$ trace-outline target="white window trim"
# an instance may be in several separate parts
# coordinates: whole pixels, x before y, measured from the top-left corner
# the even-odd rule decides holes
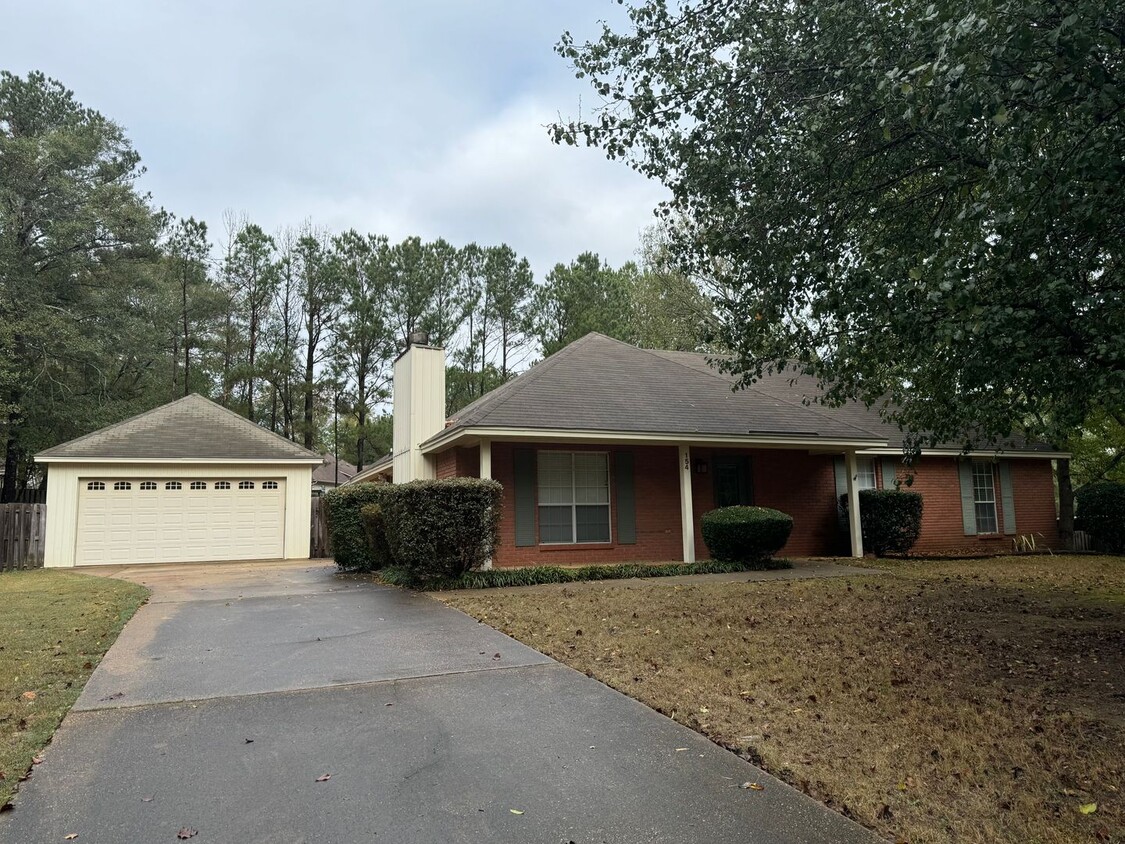
[[[613,544],[614,535],[613,530],[611,462],[608,451],[551,449],[536,449],[536,533],[539,546],[558,547]],[[571,511],[571,542],[545,542],[540,539],[539,515],[541,507],[564,507],[569,505],[558,504],[541,504],[539,500],[538,461],[539,453],[566,454],[571,457],[571,502],[569,506]],[[606,461],[607,501],[605,505],[577,505],[576,500],[576,474],[574,470],[574,456],[581,454],[604,456]],[[609,539],[605,540],[577,540],[577,514],[575,509],[579,506],[605,506],[607,513]]]
[[[987,536],[1000,535],[1000,523],[998,503],[996,491],[996,474],[994,464],[986,461],[972,461],[974,517],[976,521],[978,535]],[[988,500],[980,500],[977,496],[978,489],[976,478],[978,468],[986,468],[989,474],[991,482],[989,488],[992,497]],[[990,505],[992,509],[994,530],[982,530],[980,524],[980,518],[976,508],[982,505]]]

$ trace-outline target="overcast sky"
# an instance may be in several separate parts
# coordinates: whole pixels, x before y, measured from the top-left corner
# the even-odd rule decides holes
[[[74,90],[79,101],[124,125],[148,170],[142,183],[157,204],[178,215],[205,219],[217,238],[224,208],[244,213],[269,231],[308,220],[330,229],[445,238],[457,244],[506,242],[530,260],[539,279],[555,264],[591,249],[616,264],[634,257],[639,235],[665,191],[597,150],[554,146],[544,126],[558,116],[573,117],[596,101],[591,90],[552,49],[566,28],[579,37],[595,37],[600,18],[620,25],[624,17],[615,0],[402,0],[395,2],[261,0],[170,2],[127,0],[18,3],[2,0],[0,67],[21,74],[37,68]]]

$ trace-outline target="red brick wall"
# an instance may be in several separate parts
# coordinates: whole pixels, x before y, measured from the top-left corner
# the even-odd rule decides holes
[[[710,558],[701,533],[699,520],[702,514],[714,508],[714,481],[711,469],[715,454],[748,455],[750,459],[754,504],[779,510],[793,516],[794,526],[789,541],[781,552],[782,556],[821,556],[844,552],[846,543],[838,528],[833,457],[829,455],[811,455],[806,452],[765,449],[693,449],[693,505],[696,522],[696,550],[698,559]],[[699,460],[706,461],[709,471],[705,474],[694,471]]]
[[[527,443],[519,447],[604,450],[611,454],[611,500],[616,489],[612,453],[623,450],[634,453],[637,543],[617,545],[616,510],[611,509],[613,543],[575,546],[515,546],[513,462],[514,443],[492,443],[492,476],[504,486],[500,550],[493,564],[500,566],[672,561],[682,559],[677,447],[670,446],[558,446]],[[786,512],[794,518],[794,531],[780,555],[793,557],[848,554],[847,536],[839,529],[836,511],[834,461],[833,455],[811,455],[806,452],[765,449],[692,449],[693,508],[696,521],[696,558],[709,558],[699,527],[700,516],[714,507],[712,463],[715,454],[744,454],[750,456],[754,503]],[[992,536],[966,536],[963,531],[957,459],[929,456],[917,462],[913,489],[924,496],[923,528],[915,553],[970,549],[986,552],[1010,550],[1013,536],[1003,534],[1003,514],[998,479],[996,493],[1000,535]],[[1052,465],[1048,459],[1010,459],[1018,534],[1036,534],[1037,544],[1058,547]],[[437,477],[479,476],[479,450],[453,448],[437,456]],[[695,471],[699,459],[708,463],[706,474]],[[877,472],[881,473],[881,461],[876,459]]]
[[[1050,460],[1035,458],[1014,458],[1009,460],[1011,471],[1015,508],[1016,534],[1005,534],[1002,501],[998,475],[994,476],[999,534],[967,536],[964,532],[960,493],[958,459],[950,457],[922,457],[916,465],[913,486],[903,488],[922,493],[924,501],[922,533],[912,553],[919,554],[966,549],[989,553],[1011,550],[1014,535],[1034,534],[1038,545],[1059,546],[1056,517],[1052,464]]]

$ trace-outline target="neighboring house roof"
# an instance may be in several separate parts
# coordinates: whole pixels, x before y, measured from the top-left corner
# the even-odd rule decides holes
[[[390,471],[393,465],[393,453],[388,453],[376,459],[373,463],[354,475],[350,481],[352,483],[364,482],[376,477],[385,475]]]
[[[473,430],[518,429],[524,430],[609,432],[681,436],[784,437],[813,442],[849,442],[865,448],[901,448],[903,436],[897,427],[882,421],[877,410],[854,401],[835,408],[814,402],[822,393],[813,379],[789,371],[767,375],[745,389],[735,390],[736,377],[718,370],[704,354],[641,349],[598,333],[590,333],[452,415],[445,429],[429,439],[422,447],[441,445]],[[1046,447],[1013,442],[1005,445],[1014,450],[1051,451]],[[960,450],[962,443],[940,446]]]
[[[320,456],[260,426],[198,394],[193,394],[115,424],[38,453],[36,459],[45,462],[118,459],[179,460],[321,460]]]
[[[342,485],[352,478],[357,472],[357,468],[352,464],[344,460],[337,460],[330,454],[323,454],[323,464],[315,469],[312,474],[313,483],[333,484],[338,483]]]

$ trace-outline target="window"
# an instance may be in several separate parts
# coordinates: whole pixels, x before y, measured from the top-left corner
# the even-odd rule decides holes
[[[144,481],[146,482],[141,482],[140,487],[141,490],[148,491],[156,490],[157,486],[156,482],[148,481]]]
[[[874,459],[865,459],[861,458],[857,460],[857,476],[856,480],[858,489],[875,489],[876,485],[875,464]]]
[[[238,485],[238,489],[243,490],[255,489],[255,483],[252,481],[240,481]]]
[[[262,489],[267,490],[276,490],[280,487],[276,481],[265,481],[262,485]]]
[[[181,490],[182,486],[181,482],[177,481],[170,481],[165,483],[165,490]]]
[[[607,542],[611,540],[610,521],[608,455],[604,453],[541,451],[538,455],[539,540],[541,544],[566,544]]]
[[[90,481],[87,485],[87,489],[93,491],[103,491],[106,487],[104,482],[98,481]]]
[[[972,475],[973,479],[973,491],[977,529],[978,534],[993,534],[998,532],[993,464],[985,462],[974,462]]]
[[[123,481],[119,481],[114,483],[113,488],[116,491],[124,491],[131,490],[132,487],[131,482]]]
[[[214,489],[219,490],[230,490],[231,486],[230,482],[224,481],[219,481],[214,484]]]
[[[203,481],[192,481],[189,488],[192,490],[207,490],[207,483]]]

